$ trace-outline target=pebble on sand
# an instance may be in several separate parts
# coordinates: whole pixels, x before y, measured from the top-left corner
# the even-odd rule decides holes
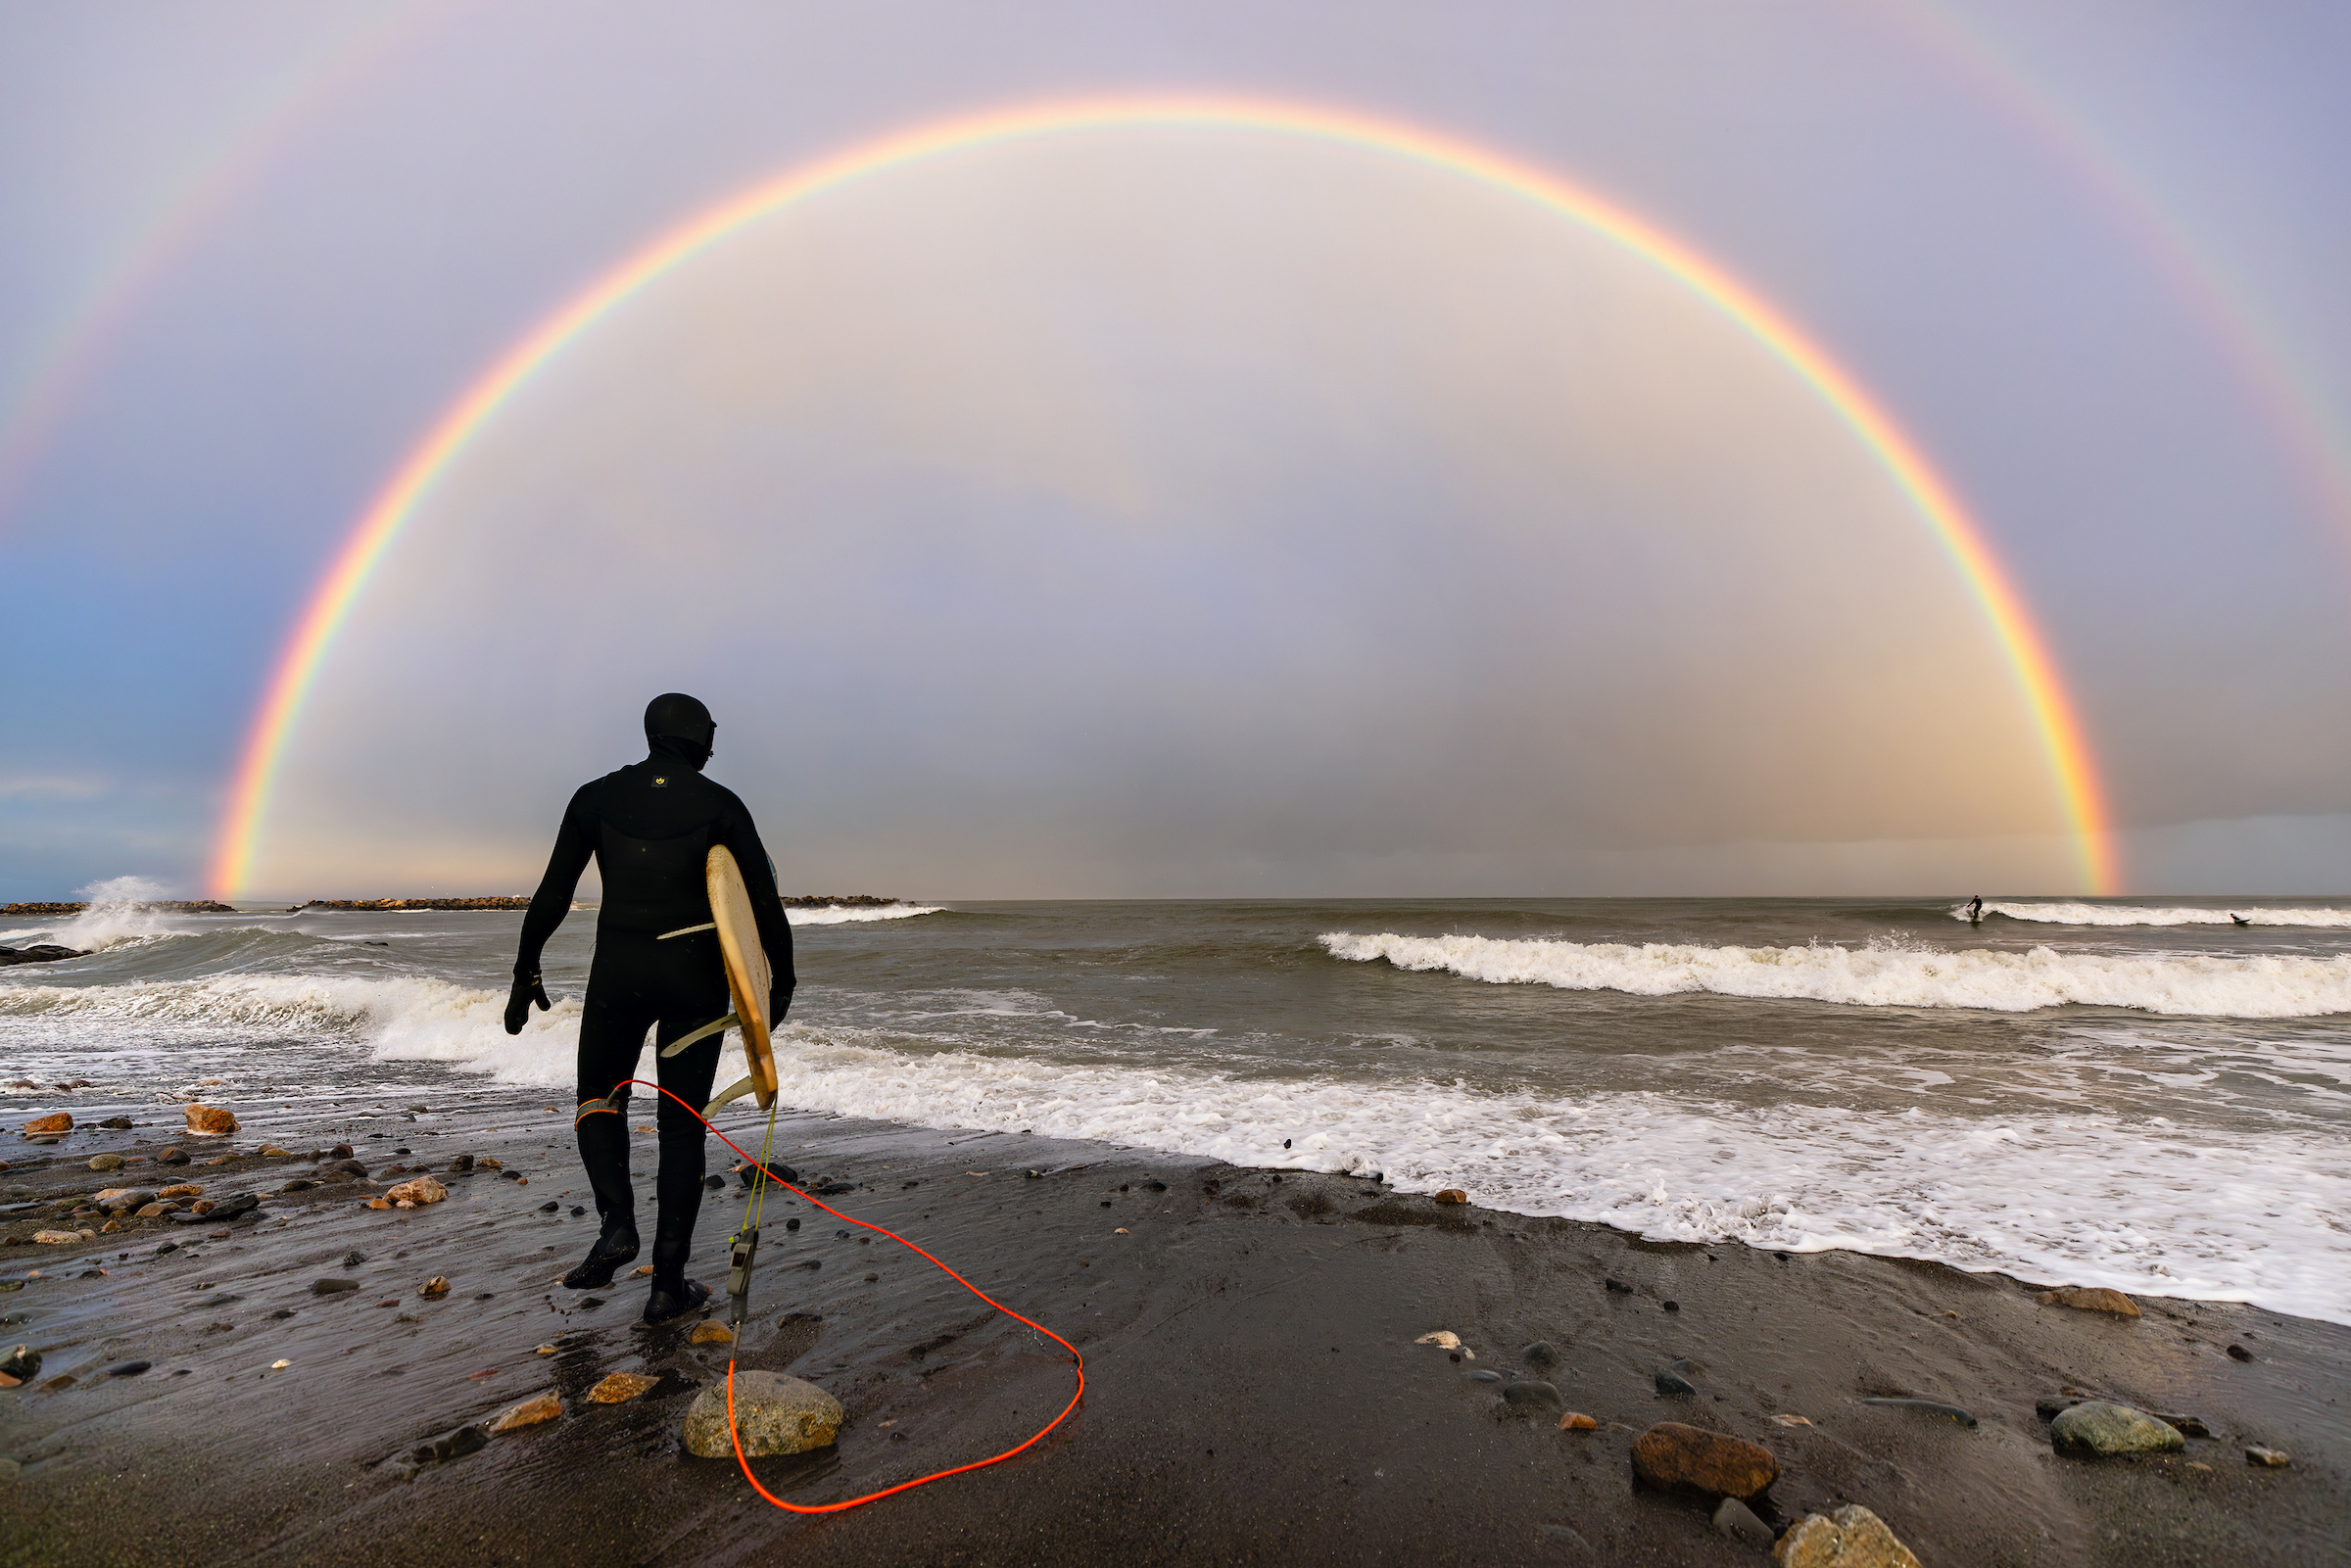
[[[1597,1430],[1599,1424],[1594,1417],[1580,1412],[1569,1411],[1561,1415],[1557,1429],[1566,1431],[1586,1431]]]
[[[273,1144],[264,1144],[258,1152],[260,1156],[270,1158],[295,1158],[293,1152]]]
[[[559,1418],[562,1412],[559,1397],[551,1392],[527,1400],[507,1409],[490,1423],[487,1429],[494,1434],[503,1433]]]
[[[2137,1318],[2142,1314],[2129,1297],[2120,1292],[2105,1288],[2087,1288],[2066,1286],[2039,1294],[2036,1300],[2041,1305],[2056,1305],[2079,1309],[2100,1311],[2127,1318]]]
[[[193,1183],[177,1183],[157,1190],[153,1196],[159,1199],[195,1198],[203,1194],[204,1189],[201,1185]]]
[[[418,1296],[427,1299],[437,1299],[447,1296],[451,1289],[451,1282],[444,1276],[436,1275],[418,1288]]]
[[[82,1239],[79,1232],[43,1229],[34,1232],[32,1239],[35,1244],[44,1245],[64,1245],[72,1243]]]
[[[1442,1204],[1465,1204],[1469,1201],[1466,1192],[1461,1189],[1446,1189],[1433,1194],[1433,1201]]]
[[[652,1388],[660,1381],[657,1377],[642,1374],[617,1372],[608,1375],[588,1392],[587,1399],[592,1402],[609,1404],[624,1402],[634,1400]]]
[[[1769,1550],[1774,1544],[1773,1531],[1738,1498],[1725,1497],[1713,1513],[1712,1522],[1716,1531],[1724,1536],[1760,1550]]]
[[[194,1136],[225,1136],[237,1133],[240,1129],[236,1117],[225,1109],[191,1102],[182,1107],[187,1131]]]
[[[1771,1550],[1778,1568],[1921,1568],[1917,1558],[1869,1508],[1850,1504],[1829,1515],[1809,1514],[1791,1527]]]
[[[1777,1457],[1759,1445],[1677,1422],[1656,1423],[1635,1440],[1631,1451],[1633,1467],[1641,1480],[1661,1490],[1687,1490],[1750,1500],[1768,1489],[1778,1477]]]
[[[2135,1408],[2098,1401],[2087,1401],[2060,1411],[2050,1423],[2052,1445],[2061,1452],[2116,1455],[2182,1450],[2186,1443],[2180,1431]]]
[[[2244,1451],[2248,1464],[2274,1468],[2285,1468],[2291,1465],[2291,1456],[2284,1451],[2258,1446],[2248,1446]]]
[[[28,1137],[61,1134],[71,1130],[74,1124],[70,1113],[60,1112],[31,1119],[23,1125],[23,1134]]]
[[[88,1163],[88,1168],[95,1171],[110,1171],[121,1168],[124,1164],[124,1156],[109,1153],[93,1157]]]
[[[395,1207],[392,1203],[381,1197],[376,1197],[366,1201],[362,1207],[372,1211],[390,1211]]]
[[[1556,1349],[1550,1342],[1538,1340],[1522,1348],[1520,1354],[1522,1360],[1533,1365],[1548,1366],[1556,1364],[1559,1358]]]
[[[689,1338],[690,1344],[733,1344],[735,1339],[732,1329],[721,1323],[705,1321],[696,1325]]]
[[[1558,1408],[1563,1406],[1563,1399],[1556,1386],[1547,1381],[1527,1379],[1511,1383],[1503,1392],[1505,1402],[1512,1405],[1529,1408],[1543,1406]]]
[[[1813,1425],[1808,1418],[1790,1412],[1782,1412],[1771,1416],[1773,1422],[1784,1427],[1808,1427]]]
[[[387,1190],[383,1197],[396,1206],[405,1202],[416,1205],[427,1205],[443,1201],[448,1195],[446,1187],[430,1176],[419,1176],[400,1183]]]
[[[733,1375],[734,1432],[730,1433],[727,1383],[706,1386],[696,1398],[685,1420],[683,1436],[689,1451],[704,1458],[732,1458],[738,1435],[745,1457],[796,1453],[830,1446],[846,1415],[838,1400],[813,1384],[776,1372],[750,1371]]]
[[[360,1281],[337,1278],[321,1278],[313,1281],[311,1287],[312,1294],[323,1297],[350,1293],[360,1290]]]
[[[1437,1330],[1419,1337],[1414,1343],[1421,1345],[1434,1345],[1447,1350],[1459,1349],[1462,1343],[1458,1335],[1448,1330]]]

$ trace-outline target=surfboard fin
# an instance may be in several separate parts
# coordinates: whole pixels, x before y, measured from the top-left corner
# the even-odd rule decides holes
[[[745,1076],[720,1094],[705,1106],[702,1113],[704,1117],[710,1116],[726,1105],[755,1091],[758,1087],[754,1077]]]
[[[725,1017],[698,1028],[662,1048],[659,1053],[662,1058],[673,1057],[692,1045],[712,1034],[740,1026],[741,1022],[738,1015],[731,1013]]]

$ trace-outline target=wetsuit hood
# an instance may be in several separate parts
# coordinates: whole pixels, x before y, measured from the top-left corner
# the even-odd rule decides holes
[[[673,692],[654,697],[646,710],[644,724],[648,743],[653,755],[676,758],[700,771],[712,754],[715,724],[704,704],[690,695]]]

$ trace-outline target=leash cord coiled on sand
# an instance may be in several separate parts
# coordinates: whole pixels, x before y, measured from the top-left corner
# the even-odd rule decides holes
[[[1084,1377],[1082,1354],[1068,1340],[991,1298],[924,1248],[884,1228],[840,1212],[805,1192],[769,1175],[775,1124],[774,1110],[771,1106],[761,1158],[754,1160],[685,1100],[654,1083],[633,1078],[626,1081],[655,1090],[677,1102],[740,1157],[756,1165],[752,1217],[754,1226],[764,1198],[764,1186],[770,1180],[843,1222],[883,1235],[924,1258],[991,1307],[1054,1341],[1070,1353],[1078,1381],[1071,1401],[1054,1419],[1018,1446],[987,1457],[931,1473],[857,1497],[817,1505],[796,1504],[774,1496],[755,1478],[744,1453],[736,1422],[734,1399],[735,1357],[729,1356],[727,1398],[730,1433],[738,1460],[748,1483],[763,1498],[778,1507],[799,1514],[821,1514],[842,1511],[952,1476],[1001,1463],[1033,1447],[1066,1419],[1083,1399]]]

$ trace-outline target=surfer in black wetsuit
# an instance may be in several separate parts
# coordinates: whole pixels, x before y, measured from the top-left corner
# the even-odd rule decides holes
[[[1972,898],[1968,911],[1968,919],[1972,925],[1981,925],[1984,902],[1979,894]]]
[[[705,857],[712,845],[727,845],[741,870],[773,976],[768,1019],[779,1027],[795,986],[791,936],[769,859],[744,802],[699,772],[710,758],[715,726],[705,706],[691,696],[671,692],[653,699],[644,715],[649,757],[580,787],[567,806],[547,870],[525,917],[504,1026],[518,1034],[534,1000],[542,1011],[552,1007],[539,974],[544,945],[563,920],[590,856],[598,860],[603,895],[579,1036],[576,1135],[602,1225],[597,1244],[562,1282],[572,1289],[601,1288],[639,1253],[628,1161],[628,1078],[634,1076],[649,1025],[657,1049],[733,1011],[705,885]],[[660,1322],[699,1306],[711,1292],[684,1274],[704,1185],[704,1127],[665,1094],[658,1101],[657,1216],[646,1322]],[[711,1035],[670,1059],[656,1056],[659,1084],[698,1109],[710,1098],[723,1035]],[[704,927],[663,940],[663,932]]]

